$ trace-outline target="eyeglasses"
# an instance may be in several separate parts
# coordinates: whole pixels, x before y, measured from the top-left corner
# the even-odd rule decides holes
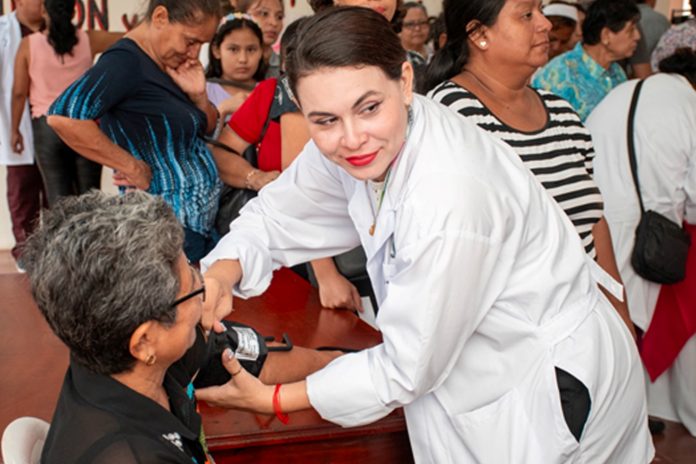
[[[403,28],[409,29],[424,28],[429,26],[429,24],[428,20],[421,20],[419,21],[407,21],[403,23]]]
[[[198,277],[201,284],[201,287],[175,300],[171,305],[172,308],[200,294],[203,294],[202,300],[205,301],[205,287],[203,277],[199,269],[192,266],[190,267]]]

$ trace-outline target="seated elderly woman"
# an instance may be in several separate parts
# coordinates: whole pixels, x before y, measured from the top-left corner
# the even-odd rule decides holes
[[[208,352],[204,327],[212,327],[213,314],[202,314],[205,288],[199,272],[188,264],[182,249],[184,233],[174,214],[163,200],[138,191],[121,197],[95,192],[59,202],[49,211],[44,211],[41,223],[26,245],[25,258],[33,295],[41,311],[53,330],[70,349],[70,362],[41,459],[42,463],[73,463],[207,462],[206,450],[191,383]],[[325,364],[335,355],[296,348],[287,353],[274,352],[247,363],[246,368],[260,374],[261,379],[301,378]],[[214,339],[218,339],[225,328],[216,322]],[[262,347],[263,339],[254,332]]]
[[[589,8],[582,26],[583,39],[572,50],[556,57],[536,73],[532,81],[533,87],[549,91],[568,100],[584,122],[592,110],[604,97],[612,89],[628,79],[617,61],[630,57],[635,52],[640,36],[637,24],[640,18],[640,12],[633,0],[596,0]]]

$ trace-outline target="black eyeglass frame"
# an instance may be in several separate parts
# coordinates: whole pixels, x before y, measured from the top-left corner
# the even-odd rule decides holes
[[[196,267],[190,266],[195,272],[199,277],[201,283],[201,287],[175,300],[171,305],[172,308],[200,294],[204,294],[202,300],[205,301],[205,286],[202,274]]]

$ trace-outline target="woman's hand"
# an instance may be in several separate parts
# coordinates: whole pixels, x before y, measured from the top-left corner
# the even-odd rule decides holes
[[[222,353],[222,364],[233,377],[226,384],[197,390],[195,392],[196,398],[216,407],[246,410],[258,413],[273,414],[273,386],[264,385],[260,380],[248,373],[234,356],[229,348]]]
[[[318,281],[319,287],[320,302],[323,307],[330,308],[342,308],[362,312],[364,311],[359,293],[355,286],[351,283],[343,276],[337,272]]]
[[[218,106],[218,110],[222,118],[226,116],[235,112],[244,102],[248,96],[250,92],[240,91],[233,96],[221,102]]]
[[[134,187],[141,190],[148,190],[152,177],[151,169],[148,164],[141,160],[133,158],[132,168],[127,171],[115,171],[112,177],[113,181],[116,186],[130,187]]]
[[[198,59],[186,61],[176,68],[167,67],[166,71],[175,83],[197,106],[202,108],[207,104],[206,81],[203,67]]]
[[[11,147],[14,152],[18,154],[22,153],[24,149],[23,137],[20,131],[14,131],[11,137]]]
[[[276,179],[280,175],[280,171],[265,171],[257,170],[248,180],[248,186],[254,190],[258,191],[260,190],[269,183]]]

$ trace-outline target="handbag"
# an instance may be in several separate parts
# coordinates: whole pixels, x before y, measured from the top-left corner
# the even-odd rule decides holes
[[[656,211],[645,211],[639,184],[635,154],[634,137],[634,118],[639,95],[644,81],[641,80],[636,86],[632,97],[628,119],[627,137],[629,158],[633,180],[641,210],[641,217],[635,232],[634,246],[631,257],[631,264],[637,274],[650,281],[663,284],[673,284],[684,279],[686,268],[686,260],[690,244],[690,236],[682,227]]]
[[[218,210],[215,221],[215,229],[221,235],[226,235],[229,231],[231,222],[238,217],[243,206],[257,196],[258,192],[251,189],[233,187],[226,184],[223,186],[218,205]],[[256,144],[250,144],[241,155],[252,167],[258,169],[258,156]],[[234,149],[223,143],[211,138],[206,138],[206,143],[231,153],[235,156],[240,156]],[[269,115],[264,124],[259,140],[263,139],[271,119]]]

